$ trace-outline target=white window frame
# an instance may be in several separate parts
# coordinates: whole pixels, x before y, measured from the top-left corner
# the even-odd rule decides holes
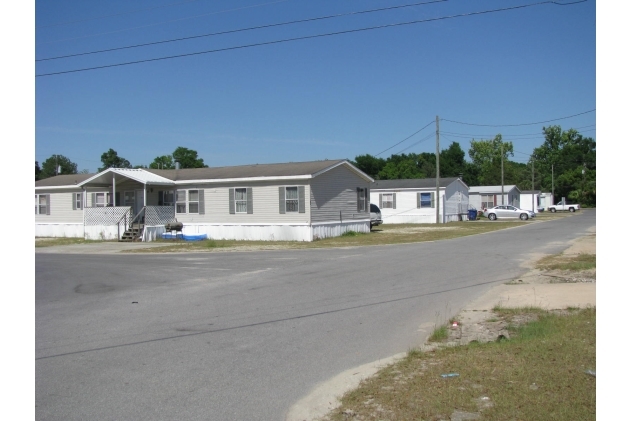
[[[47,195],[45,194],[35,194],[35,214],[38,215],[47,215],[48,213],[48,208],[50,205],[47,200]],[[41,203],[42,199],[44,200],[44,204]],[[42,210],[42,206],[43,208],[43,213]]]
[[[178,189],[175,193],[175,201],[176,213],[179,214],[186,214],[187,212],[187,190],[183,189]]]
[[[247,214],[247,188],[234,188],[234,206],[235,214],[242,213]],[[237,197],[242,194],[242,199]],[[238,210],[240,206],[241,204],[242,210]]]
[[[382,204],[381,209],[393,209],[394,207],[394,193],[383,193],[382,196]],[[389,200],[386,199],[389,197]]]
[[[187,209],[189,214],[199,214],[199,194],[200,190],[198,189],[191,189],[187,191]],[[194,194],[196,195],[196,199],[194,201],[192,197],[193,193]],[[191,209],[196,208],[194,211]]]
[[[367,188],[358,188],[358,197],[359,199],[358,208],[360,212],[364,212],[368,211],[367,206],[368,202],[367,197]]]
[[[481,194],[480,197],[480,201],[482,209],[489,209],[494,207],[495,205],[495,199],[493,194]],[[490,201],[488,200],[491,199]]]
[[[108,192],[94,192],[94,203],[92,203],[93,208],[94,207],[105,207],[109,206],[110,202],[110,193]],[[99,197],[103,197],[103,203],[99,203]]]
[[[73,197],[74,205],[76,210],[82,210],[83,208],[83,193],[79,192],[75,192],[74,194],[73,192]]]
[[[285,186],[285,213],[299,213],[299,190],[298,186]],[[295,188],[295,198],[290,198],[288,192],[291,190],[293,192]],[[294,210],[291,208],[295,206]]]

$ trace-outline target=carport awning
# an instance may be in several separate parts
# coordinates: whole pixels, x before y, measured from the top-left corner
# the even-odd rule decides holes
[[[142,169],[109,168],[78,184],[78,186],[101,185],[110,185],[113,179],[118,182],[124,179],[130,179],[145,185],[174,185],[173,181]]]

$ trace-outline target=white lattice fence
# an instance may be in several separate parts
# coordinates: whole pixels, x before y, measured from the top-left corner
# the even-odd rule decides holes
[[[90,226],[101,225],[105,226],[110,225],[117,225],[118,221],[126,214],[129,222],[131,220],[132,212],[131,207],[122,207],[99,207],[85,208],[85,220],[84,222],[86,226]]]
[[[145,209],[145,224],[151,226],[164,225],[168,223],[175,222],[175,210],[173,206],[147,206]]]

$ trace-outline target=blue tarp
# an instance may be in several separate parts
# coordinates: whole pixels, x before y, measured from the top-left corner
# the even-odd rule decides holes
[[[163,239],[181,239],[187,241],[197,241],[206,240],[207,238],[207,234],[200,234],[190,235],[179,233],[175,234],[171,233],[163,233],[162,236]]]

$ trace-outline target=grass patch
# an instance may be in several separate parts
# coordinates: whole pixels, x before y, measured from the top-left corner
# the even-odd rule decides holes
[[[102,243],[108,241],[96,240],[86,240],[82,238],[58,237],[53,238],[51,237],[37,237],[35,240],[35,248],[45,247],[58,246],[79,244],[83,244]]]
[[[444,340],[448,338],[448,331],[447,327],[443,325],[434,329],[434,330],[428,339],[429,342],[436,342]]]
[[[401,244],[443,240],[485,233],[524,225],[525,223],[521,221],[500,222],[496,221],[492,223],[467,221],[442,224],[390,224],[373,227],[372,231],[365,233],[360,233],[353,231],[348,231],[340,237],[326,238],[311,242],[283,241],[247,241],[225,240],[207,240],[214,242],[212,247],[205,241],[190,242],[179,240],[158,240],[165,247],[153,247],[149,249],[140,249],[126,252],[142,253],[169,252],[188,252],[221,250],[226,251],[274,250],[285,249],[308,249],[342,247],[356,247],[376,245]]]
[[[354,419],[373,420],[431,420],[450,419],[455,410],[477,414],[484,420],[538,420],[551,419],[563,421],[596,419],[596,378],[585,371],[596,369],[596,308],[579,310],[563,316],[532,308],[510,310],[500,309],[510,316],[517,316],[536,313],[536,320],[516,328],[510,340],[438,349],[433,352],[409,352],[403,360],[383,369],[375,376],[362,382],[360,386],[343,397],[341,407],[329,414],[326,419],[339,421],[348,419],[348,413],[354,413]],[[459,373],[458,377],[442,378],[444,373]]]
[[[568,255],[560,254],[548,256],[540,260],[537,264],[537,268],[543,270],[557,270],[580,271],[596,269],[596,254],[590,254],[582,253],[577,255]]]

